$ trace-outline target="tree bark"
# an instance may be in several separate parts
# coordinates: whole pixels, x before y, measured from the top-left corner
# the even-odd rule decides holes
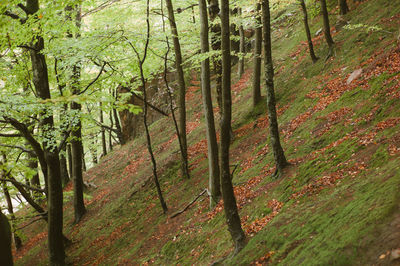
[[[327,9],[326,0],[320,0],[322,16],[323,16],[323,19],[324,33],[326,41],[330,49],[332,49],[334,45],[334,42],[331,35],[330,31],[329,14]]]
[[[106,137],[105,132],[105,128],[103,127],[101,127],[101,135],[102,149],[102,153],[101,157],[105,156],[107,153]],[[100,119],[100,123],[103,124],[104,122],[103,112],[102,107],[102,102],[99,102]]]
[[[43,144],[44,156],[47,164],[48,180],[48,208],[49,212],[48,233],[48,240],[50,260],[50,265],[64,265],[65,256],[62,231],[63,227],[63,201],[62,186],[60,176],[60,164],[57,150],[44,140]],[[40,36],[36,36],[36,40],[32,44],[34,49],[30,49],[30,54],[32,65],[33,81],[38,97],[44,100],[51,99],[49,84],[47,65],[43,52],[44,48],[44,39]],[[54,125],[53,116],[50,114],[42,114],[40,124],[40,126],[45,136],[50,137],[53,135],[51,133],[54,129]],[[27,4],[26,8],[29,15],[32,15],[39,11],[39,4],[38,0],[27,0]]]
[[[166,3],[171,30],[175,53],[176,69],[178,75],[179,93],[178,101],[179,111],[179,131],[181,150],[182,164],[181,168],[183,175],[187,178],[189,178],[188,160],[187,147],[186,122],[186,107],[185,96],[186,88],[182,63],[182,57],[181,48],[178,35],[178,32],[175,20],[173,6],[171,0],[166,0]]]
[[[218,0],[208,0],[209,6],[209,15],[211,22],[210,33],[211,31],[211,46],[214,51],[221,51],[221,42],[220,38],[221,34],[221,28],[220,24],[216,20],[220,11],[219,4]],[[220,57],[216,55],[212,59],[213,63],[214,73],[216,77],[216,85],[217,103],[219,107],[219,113],[221,116],[222,108],[222,88],[221,90],[222,82],[222,62]]]
[[[312,39],[308,22],[308,15],[306,6],[304,0],[300,0],[300,4],[303,12],[303,19],[308,43],[310,56],[314,64],[318,59],[314,52],[314,48],[313,46]]]
[[[151,158],[153,169],[153,176],[157,191],[158,195],[164,214],[169,210],[164,199],[162,193],[158,178],[157,171],[157,166],[156,162],[152,148],[151,139],[147,122],[147,112],[148,114],[147,98],[146,83],[143,70],[143,65],[146,59],[148,46],[150,37],[149,6],[149,0],[147,0],[146,20],[147,26],[147,35],[145,48],[143,58],[140,58],[139,54],[135,49],[139,63],[140,74],[143,91],[144,103],[144,107],[143,118],[146,136],[148,152],[149,152]]]
[[[201,84],[202,90],[203,106],[206,124],[206,130],[208,150],[209,174],[210,209],[213,209],[219,201],[221,197],[221,192],[219,176],[218,144],[217,142],[212,101],[211,93],[210,72],[210,61],[208,57],[203,61],[201,63]],[[207,13],[207,5],[205,0],[199,0],[200,21],[201,27],[200,40],[201,38],[201,52],[205,54],[209,52],[208,16]]]
[[[12,266],[13,265],[13,261],[11,243],[11,228],[7,218],[0,210],[0,265],[8,266]]]
[[[245,40],[243,23],[241,21],[239,28],[239,34],[240,38],[239,51],[240,52],[239,59],[238,70],[238,74],[239,78],[243,75],[244,71],[244,65],[245,47]],[[242,14],[242,9],[240,8],[239,7],[238,12],[239,16],[243,15]]]
[[[264,45],[264,57],[265,79],[267,94],[267,104],[269,123],[270,139],[275,161],[276,165],[276,177],[288,164],[283,149],[280,143],[280,139],[278,126],[278,122],[276,110],[276,104],[274,88],[274,83],[273,78],[274,74],[272,58],[271,39],[270,14],[269,4],[269,0],[263,0],[262,3],[263,25]]]
[[[109,140],[108,138],[109,144],[109,150],[111,151],[113,150],[112,143],[112,130],[109,130]],[[113,128],[113,111],[111,110],[109,115],[110,121],[110,128]]]
[[[338,2],[340,10],[340,15],[344,15],[348,13],[349,12],[349,8],[347,4],[347,1],[345,0],[338,0],[339,4]]]
[[[127,144],[125,139],[122,132],[122,129],[118,115],[118,113],[115,107],[113,107],[112,110],[117,131],[117,137],[121,145]],[[119,92],[115,91],[115,100],[119,99],[118,98],[118,93]]]
[[[13,206],[10,194],[9,195],[9,191],[5,181],[2,181],[3,192],[7,203],[7,209],[9,214],[11,218],[15,220],[15,216],[13,208]],[[22,246],[22,241],[18,235],[16,233],[16,229],[15,222],[13,222],[11,227],[12,229],[12,233],[14,241],[15,246],[18,251]]]
[[[261,9],[261,5],[262,4],[258,3],[257,4],[256,11],[257,9],[256,17],[256,21],[257,25],[255,31],[255,40],[254,61],[253,82],[252,86],[253,90],[253,107],[255,107],[261,100],[261,64],[262,42],[262,32]]]
[[[241,226],[241,225],[230,175],[229,162],[230,135],[231,123],[231,105],[231,67],[230,44],[229,2],[229,0],[221,0],[221,34],[222,56],[222,106],[221,129],[220,152],[220,168],[221,172],[220,176],[225,215],[228,226],[228,228],[235,246],[235,254],[241,250],[245,246],[246,238]]]
[[[74,223],[79,223],[86,211],[84,203],[83,190],[83,174],[82,170],[84,165],[83,160],[82,126],[81,120],[80,116],[82,107],[80,103],[75,102],[71,102],[71,110],[73,110],[75,115],[73,124],[74,128],[71,133],[71,142],[72,164],[72,176],[74,187]],[[81,71],[80,62],[77,62],[72,68],[72,74],[71,78],[72,82],[71,89],[73,95],[80,95],[80,83]],[[81,20],[80,7],[76,6],[75,7],[69,6],[69,10],[75,14],[75,23],[79,31]],[[75,38],[79,38],[80,34],[78,32]],[[75,37],[71,34],[69,34],[70,39]]]

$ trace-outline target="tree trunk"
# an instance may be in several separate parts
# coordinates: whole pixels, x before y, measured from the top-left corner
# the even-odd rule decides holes
[[[67,160],[65,155],[66,153],[66,146],[64,146],[60,154],[60,167],[61,175],[62,185],[64,186],[69,183],[70,178],[68,173],[67,164]]]
[[[109,144],[109,150],[111,151],[113,150],[112,141],[112,130],[109,130],[109,140],[108,138]],[[111,110],[109,115],[110,121],[110,128],[113,128],[113,111]]]
[[[68,166],[69,173],[71,180],[73,175],[72,173],[73,171],[72,160],[73,162],[72,155],[72,150],[71,145],[69,142],[66,147],[67,149]]]
[[[179,127],[181,142],[180,140],[181,149],[182,165],[181,169],[183,174],[186,178],[189,178],[187,147],[186,122],[186,110],[185,95],[186,89],[182,61],[181,47],[179,41],[178,32],[175,20],[173,6],[171,0],[166,0],[166,3],[171,30],[175,53],[176,68],[178,76],[179,92],[178,102],[179,110]]]
[[[11,228],[7,218],[0,210],[0,265],[8,266],[12,266],[13,264],[11,236]]]
[[[261,80],[260,82],[261,76],[261,64],[262,42],[262,32],[261,9],[261,4],[257,2],[257,6],[256,8],[257,12],[256,17],[256,21],[257,25],[255,31],[255,42],[254,59],[253,84],[253,107],[255,107],[261,100],[261,84],[260,86]]]
[[[5,181],[2,182],[3,191],[7,204],[7,209],[9,214],[12,220],[13,219],[15,221],[15,216],[13,209],[13,206],[10,194],[9,193],[8,188]],[[18,235],[16,233],[16,227],[15,222],[14,222],[13,222],[11,228],[12,226],[12,234],[14,239],[14,243],[17,250],[19,250],[22,246],[22,241]]]
[[[83,143],[82,144],[82,156],[81,154],[82,162],[82,168],[83,172],[86,172],[87,170],[85,158],[85,153]]]
[[[264,58],[265,78],[267,94],[267,104],[269,123],[270,139],[276,165],[276,177],[288,164],[288,163],[285,157],[283,149],[281,146],[278,126],[278,122],[276,110],[276,104],[274,88],[274,83],[273,78],[274,74],[272,58],[271,41],[270,14],[269,4],[269,0],[263,0],[262,5],[264,37]]]
[[[71,106],[71,110],[75,111],[74,123],[74,129],[71,133],[72,168],[72,176],[74,187],[74,214],[75,218],[74,223],[79,223],[86,211],[84,203],[83,190],[83,174],[82,170],[84,165],[83,160],[82,126],[80,117],[81,111],[81,104],[72,101]],[[72,82],[71,89],[73,95],[80,95],[80,83],[81,71],[80,62],[77,62],[72,69],[72,76],[71,78]],[[81,19],[80,7],[76,6],[74,7],[70,7],[70,11],[76,12],[75,22],[79,31]],[[75,38],[79,38],[79,33],[75,37]],[[71,35],[68,37],[73,38],[74,36]]]
[[[101,157],[105,156],[107,153],[106,137],[105,132],[105,128],[103,127],[101,127],[101,135],[102,149],[102,153]],[[100,123],[103,124],[104,124],[104,120],[102,106],[102,102],[99,102],[100,119]]]
[[[48,178],[48,208],[49,212],[48,233],[48,241],[51,265],[64,265],[65,256],[64,249],[62,229],[63,229],[63,199],[61,179],[60,164],[57,151],[48,142],[44,141],[43,143],[44,155],[47,164]],[[29,49],[32,63],[33,81],[38,97],[45,100],[51,99],[46,61],[43,53],[44,47],[44,41],[41,36],[37,36],[35,42],[31,43],[34,49]],[[40,124],[40,126],[45,136],[52,136],[51,132],[55,131],[53,117],[51,114],[42,114]],[[27,4],[26,8],[29,14],[32,15],[39,11],[39,4],[38,0],[27,0]]]
[[[147,144],[148,151],[150,155],[153,167],[153,176],[157,191],[158,195],[164,214],[168,211],[166,203],[163,197],[158,178],[157,171],[157,166],[156,162],[152,148],[151,139],[147,122],[148,105],[147,100],[147,94],[145,77],[144,76],[143,65],[145,61],[150,37],[149,6],[149,0],[147,0],[146,20],[147,26],[147,35],[145,49],[144,54],[141,60],[139,54],[137,54],[139,65],[141,81],[142,89],[143,87],[144,107],[143,118],[146,136]]]
[[[240,52],[239,59],[238,70],[238,74],[239,78],[243,75],[244,71],[244,65],[245,47],[245,40],[243,23],[241,21],[239,28],[239,34],[240,38],[239,51]],[[242,10],[240,7],[238,10],[239,16],[243,15],[242,14]]]
[[[308,22],[308,15],[306,6],[304,0],[300,0],[300,4],[303,12],[303,19],[306,33],[308,42],[309,50],[312,61],[313,61],[314,64],[318,59],[315,54],[314,51],[312,40],[312,39]]]
[[[208,0],[209,6],[209,15],[211,22],[210,33],[211,31],[211,48],[215,51],[221,51],[221,42],[220,38],[221,34],[221,28],[220,24],[216,20],[220,11],[219,4],[218,0]],[[214,56],[212,59],[213,63],[214,73],[216,77],[216,85],[217,103],[219,107],[219,113],[221,116],[222,108],[222,92],[221,88],[222,84],[222,62],[220,56]]]
[[[112,110],[117,131],[117,137],[121,145],[122,145],[126,144],[126,140],[123,135],[122,130],[122,129],[118,115],[118,113],[115,107],[113,107]],[[115,100],[119,99],[118,98],[118,93],[119,92],[115,91]]]
[[[349,8],[347,4],[347,1],[345,0],[338,0],[339,4],[338,2],[340,10],[340,14],[343,15],[347,14],[349,12]]]
[[[221,173],[220,177],[226,220],[228,225],[228,229],[234,242],[235,248],[235,254],[241,250],[245,246],[246,238],[241,226],[240,218],[238,212],[234,193],[230,175],[229,160],[230,133],[231,125],[231,74],[230,38],[229,7],[229,0],[221,0],[221,34],[222,56],[222,101],[223,105],[221,121],[220,159],[221,168],[220,166]]]
[[[324,33],[326,41],[330,49],[332,49],[334,44],[334,42],[331,35],[330,30],[329,16],[326,3],[326,0],[320,0],[321,8],[321,10],[323,17]]]
[[[32,186],[37,188],[41,188],[41,187],[38,170],[37,169],[38,167],[37,156],[30,154],[28,154],[28,167],[32,170],[37,172],[32,176],[31,181]],[[35,191],[33,192],[34,198],[40,197],[39,196],[42,194],[39,192]]]
[[[208,151],[209,173],[210,210],[220,201],[221,193],[219,175],[218,144],[217,142],[211,94],[210,73],[210,61],[208,57],[205,60],[201,62],[201,82],[203,102],[204,114],[205,114],[206,128]],[[200,37],[201,41],[201,52],[205,54],[209,53],[209,43],[208,24],[207,5],[205,0],[199,0],[199,5],[201,29]]]

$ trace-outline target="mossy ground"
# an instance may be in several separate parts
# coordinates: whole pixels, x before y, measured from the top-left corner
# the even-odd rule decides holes
[[[285,1],[287,10],[276,9],[273,14],[295,13],[295,17],[275,18],[273,54],[276,72],[275,80],[279,119],[282,131],[282,143],[287,157],[292,164],[279,180],[273,179],[273,156],[268,147],[268,131],[264,102],[253,109],[251,101],[251,75],[241,77],[244,85],[233,88],[233,129],[236,135],[231,147],[231,163],[238,166],[233,177],[244,228],[269,215],[274,215],[260,231],[248,233],[248,245],[233,258],[225,258],[223,264],[244,265],[254,262],[287,265],[355,265],[390,264],[389,258],[377,259],[380,255],[400,246],[398,234],[400,189],[400,124],[394,121],[400,117],[399,99],[388,94],[399,81],[399,73],[379,64],[386,57],[398,60],[394,35],[400,22],[400,1],[370,0],[351,7],[351,12],[344,17],[353,25],[362,24],[381,27],[383,30],[343,29],[334,33],[335,49],[334,56],[325,61],[328,50],[321,35],[315,39],[316,53],[321,59],[313,65],[306,49],[303,27],[294,1]],[[151,129],[161,185],[169,208],[168,215],[162,215],[152,178],[152,171],[143,136],[107,155],[98,165],[87,172],[85,178],[99,187],[88,192],[91,196],[87,201],[88,213],[79,225],[71,225],[73,213],[71,204],[67,201],[65,209],[65,234],[73,240],[73,245],[66,250],[69,262],[75,265],[155,264],[168,265],[210,264],[228,256],[233,249],[221,206],[209,213],[207,197],[203,197],[182,214],[172,219],[168,217],[182,208],[208,185],[208,169],[204,123],[198,86],[198,81],[191,81],[193,87],[188,98],[190,130],[188,135],[191,179],[185,181],[180,174],[179,150],[170,119],[161,119],[152,124]],[[42,265],[47,264],[45,238],[40,238],[35,247],[17,253],[16,265]],[[361,67],[365,70],[358,84],[336,95],[335,88],[344,85],[349,74]],[[27,228],[26,234],[32,236],[38,234],[45,224]],[[312,33],[323,26],[316,16],[311,23]],[[275,199],[283,205],[277,212],[269,203]],[[322,108],[317,107],[330,99],[334,99]],[[331,24],[335,25],[336,16],[332,15]],[[368,74],[377,69],[377,75]],[[234,76],[234,84],[240,79]]]

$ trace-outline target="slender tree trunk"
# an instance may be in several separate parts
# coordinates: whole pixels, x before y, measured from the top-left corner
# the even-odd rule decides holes
[[[300,0],[300,4],[303,12],[303,19],[306,33],[308,42],[309,50],[311,58],[314,64],[318,59],[314,52],[314,48],[313,46],[312,39],[308,22],[308,15],[306,6],[304,0]]]
[[[93,136],[92,148],[91,151],[92,157],[92,161],[93,165],[96,165],[98,163],[97,156],[97,137],[95,136]]]
[[[117,137],[121,145],[127,144],[126,143],[126,141],[123,135],[122,130],[121,124],[118,115],[118,113],[115,107],[113,107],[112,110],[117,131]],[[119,92],[115,91],[115,95],[114,96],[116,101],[118,98],[118,93]]]
[[[211,22],[210,33],[211,31],[211,46],[214,51],[221,51],[221,42],[220,38],[221,34],[221,28],[220,23],[217,23],[216,19],[218,19],[218,15],[220,11],[219,4],[218,0],[208,0],[209,8],[209,15]],[[222,108],[222,63],[220,56],[214,56],[212,59],[213,63],[214,73],[216,77],[216,85],[217,103],[219,107],[219,112],[221,116]]]
[[[50,260],[50,265],[64,265],[65,254],[64,250],[62,228],[63,230],[63,199],[61,179],[60,165],[58,153],[47,141],[43,142],[44,156],[47,164],[48,178],[48,208],[49,212],[48,233],[48,240]],[[49,84],[47,66],[44,54],[43,55],[44,45],[43,37],[37,36],[35,41],[32,45],[34,49],[30,49],[30,54],[32,63],[33,81],[38,97],[44,100],[51,99]],[[51,114],[42,114],[40,124],[40,126],[45,136],[52,136],[51,132],[55,131],[53,117]],[[39,11],[39,4],[38,0],[27,0],[27,7],[28,13],[32,15]]]
[[[181,148],[182,165],[181,169],[183,174],[186,178],[189,178],[187,147],[186,122],[186,110],[185,95],[186,89],[183,68],[182,63],[183,63],[182,59],[181,48],[178,35],[178,32],[175,20],[173,6],[171,0],[166,0],[166,3],[171,30],[175,53],[176,68],[178,76],[179,92],[178,102],[179,110],[179,127],[181,142],[180,140]]]
[[[15,221],[15,216],[13,208],[13,206],[10,194],[9,193],[8,188],[5,181],[2,182],[3,191],[7,204],[7,209],[11,219]],[[22,246],[22,241],[18,235],[16,233],[16,226],[14,221],[11,225],[14,242],[16,249],[19,250]]]
[[[239,59],[238,70],[238,74],[239,78],[243,75],[244,71],[244,66],[245,48],[245,39],[243,23],[241,21],[239,28],[239,34],[240,38],[239,51],[240,52]],[[242,14],[242,10],[240,7],[238,10],[239,16],[243,15]]]
[[[323,17],[324,33],[326,41],[330,49],[332,49],[334,45],[334,42],[331,35],[330,31],[329,14],[327,9],[326,0],[320,0],[321,8],[321,10]]]
[[[276,104],[274,88],[274,83],[273,78],[274,74],[272,58],[271,41],[270,14],[269,4],[269,0],[263,0],[262,5],[264,37],[264,56],[265,78],[267,94],[267,104],[269,123],[270,139],[276,165],[276,177],[288,164],[283,149],[280,143],[280,139],[278,126],[278,122],[276,110]]]
[[[82,162],[82,168],[83,172],[86,172],[87,170],[85,158],[85,155],[84,146],[82,142],[82,156],[81,154]]]
[[[344,15],[348,13],[349,12],[349,8],[347,4],[347,1],[345,0],[338,0],[338,2],[340,10],[340,15]]]
[[[230,174],[229,161],[230,136],[231,122],[231,109],[232,105],[231,100],[231,66],[230,45],[229,0],[221,0],[221,33],[222,55],[222,101],[223,105],[221,121],[220,159],[220,164],[221,176],[220,176],[223,200],[226,219],[228,225],[228,229],[234,242],[235,248],[235,254],[241,250],[245,246],[246,238],[241,226],[240,218],[238,212]]]
[[[101,157],[105,156],[107,153],[106,137],[105,132],[105,128],[103,127],[101,127],[101,135],[102,149],[102,153]],[[104,122],[103,112],[102,107],[102,102],[99,102],[100,118],[100,123],[103,124]]]
[[[38,170],[37,169],[38,167],[37,156],[30,154],[28,154],[28,167],[32,170],[36,172],[33,176],[32,175],[31,182],[32,186],[37,188],[41,188],[41,187]],[[35,191],[32,193],[36,199],[38,197],[42,194],[39,192]]]
[[[253,107],[255,107],[261,100],[261,64],[262,42],[262,32],[261,9],[261,4],[257,2],[257,6],[256,8],[257,12],[256,17],[256,21],[257,25],[255,31],[255,42],[254,59],[253,84]]]
[[[201,62],[201,81],[204,115],[205,113],[206,128],[208,151],[209,173],[210,209],[214,208],[221,198],[221,192],[219,176],[218,144],[217,142],[211,94],[210,73],[210,61],[208,57],[205,60]],[[201,29],[200,37],[201,41],[201,52],[205,54],[209,53],[209,43],[208,24],[207,5],[205,0],[199,0],[199,5]]]
[[[7,218],[1,211],[1,208],[0,210],[0,265],[9,266],[13,266],[12,248],[11,237],[11,228]]]
[[[72,177],[74,185],[74,212],[75,218],[74,223],[79,223],[86,211],[84,203],[83,190],[83,158],[82,127],[81,120],[80,116],[82,107],[80,103],[75,102],[71,102],[71,110],[75,111],[74,124],[74,129],[71,133],[72,168]],[[80,79],[81,73],[80,61],[73,66],[72,73],[72,84],[71,89],[73,95],[80,95]],[[76,6],[68,9],[76,14],[75,22],[78,29],[80,28],[81,18],[80,7]],[[78,33],[75,38],[79,38],[79,33]],[[71,35],[68,37],[73,38],[75,37]]]
[[[163,197],[157,174],[157,166],[156,162],[152,148],[151,139],[147,122],[147,117],[148,109],[147,98],[146,83],[143,70],[143,65],[146,59],[150,35],[149,9],[149,0],[147,0],[146,18],[147,28],[147,35],[145,49],[144,54],[142,60],[137,52],[137,55],[139,63],[140,74],[143,91],[144,103],[144,107],[143,118],[146,136],[147,144],[148,151],[150,155],[153,167],[153,175],[159,199],[164,213],[166,213],[168,210],[166,203]]]
[[[108,138],[109,144],[109,151],[112,151],[113,150],[112,141],[112,130],[109,130],[109,140]],[[113,111],[111,110],[109,115],[110,121],[110,128],[113,128],[114,123],[113,120]]]
[[[185,152],[183,148],[181,135],[176,117],[174,107],[173,95],[169,86],[168,77],[167,79],[168,64],[167,66],[168,60],[168,55],[170,51],[170,47],[169,40],[168,36],[166,34],[166,38],[167,50],[165,54],[164,63],[164,69],[163,78],[166,86],[166,90],[169,98],[169,105],[175,129],[178,139],[181,154],[184,154]],[[161,0],[161,11],[163,30],[164,34],[166,32],[165,27],[164,11],[163,6],[163,0]],[[186,173],[189,173],[188,169]],[[182,163],[182,167],[184,166]],[[188,167],[188,165],[185,166]]]
[[[64,186],[69,182],[70,178],[68,172],[67,162],[66,153],[67,149],[65,145],[64,146],[61,151],[60,156],[60,166],[62,185]]]
[[[69,173],[71,180],[73,175],[72,173],[73,171],[72,160],[73,162],[72,155],[72,150],[71,145],[69,142],[66,147],[67,149],[68,166]]]

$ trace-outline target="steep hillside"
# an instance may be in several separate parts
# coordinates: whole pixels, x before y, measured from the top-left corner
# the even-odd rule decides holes
[[[370,0],[351,6],[351,12],[345,16],[350,26],[333,30],[336,44],[333,56],[325,60],[328,49],[321,34],[314,37],[314,43],[320,60],[314,65],[309,58],[302,23],[293,18],[298,16],[298,6],[290,3],[279,12],[280,16],[275,19],[273,50],[278,111],[283,146],[291,165],[279,180],[271,177],[274,170],[273,155],[269,148],[267,115],[264,102],[254,109],[251,105],[251,93],[252,65],[250,61],[244,76],[233,81],[233,127],[235,138],[231,146],[231,157],[234,185],[242,223],[249,241],[246,247],[234,258],[227,257],[233,248],[225,222],[221,203],[212,211],[208,211],[208,199],[205,194],[179,216],[170,218],[176,211],[181,210],[208,186],[207,148],[198,73],[194,72],[188,79],[190,86],[187,93],[188,109],[188,134],[191,180],[184,180],[179,173],[179,150],[171,119],[163,118],[151,124],[151,132],[162,186],[169,209],[168,215],[163,215],[152,180],[150,161],[143,136],[109,154],[95,167],[86,172],[85,179],[98,187],[88,190],[86,201],[88,213],[78,225],[72,225],[73,209],[67,192],[65,210],[65,232],[74,242],[67,250],[68,260],[72,265],[110,265],[153,264],[157,265],[188,264],[205,265],[220,261],[232,265],[252,264],[291,265],[391,265],[400,264],[399,260],[392,260],[390,252],[400,246],[400,47],[396,40],[400,23],[400,1]],[[37,224],[25,228],[28,238],[23,249],[15,254],[17,265],[43,265],[47,263],[45,224]],[[323,26],[318,17],[311,22],[313,33]],[[360,68],[363,72],[350,82],[349,78]]]

